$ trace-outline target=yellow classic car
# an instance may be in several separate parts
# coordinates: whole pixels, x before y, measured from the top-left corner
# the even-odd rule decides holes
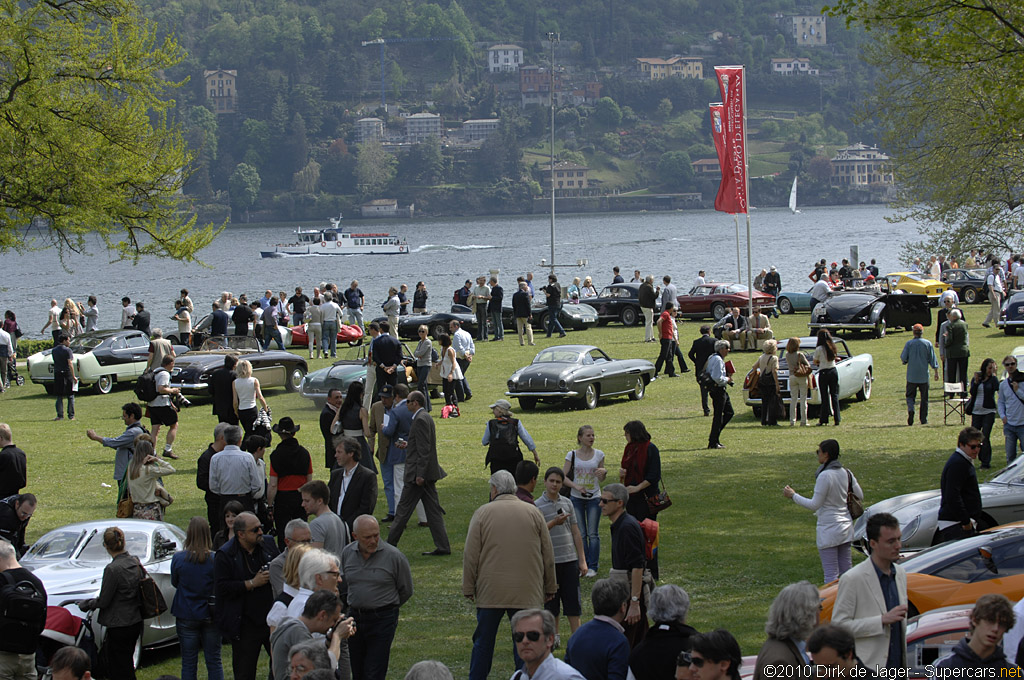
[[[950,288],[950,284],[942,282],[929,278],[924,274],[915,272],[897,272],[884,275],[891,291],[897,290],[908,293],[927,295],[932,305],[936,305],[941,294]]]

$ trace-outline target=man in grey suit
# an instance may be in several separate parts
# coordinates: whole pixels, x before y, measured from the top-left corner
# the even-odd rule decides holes
[[[908,606],[905,570],[895,562],[899,559],[901,544],[901,533],[899,521],[889,513],[878,513],[868,520],[866,531],[871,551],[870,557],[840,576],[831,623],[843,626],[854,635],[858,655],[869,668],[905,668],[907,651],[905,629]]]
[[[451,551],[443,516],[444,512],[440,504],[435,483],[446,476],[438,461],[435,427],[432,417],[424,408],[425,398],[420,391],[412,391],[407,398],[406,406],[413,415],[406,451],[406,461],[404,477],[405,484],[396,512],[396,516],[388,537],[388,544],[397,545],[417,503],[422,500],[435,547],[434,551],[422,553],[426,555],[450,555]]]

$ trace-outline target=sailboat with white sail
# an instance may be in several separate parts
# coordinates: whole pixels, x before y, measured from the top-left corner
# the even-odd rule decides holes
[[[792,214],[799,214],[800,212],[797,208],[797,183],[798,179],[795,175],[793,182],[789,199],[789,208]]]

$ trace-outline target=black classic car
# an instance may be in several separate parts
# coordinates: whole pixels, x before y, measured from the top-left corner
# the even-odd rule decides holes
[[[90,385],[100,394],[108,394],[116,383],[133,383],[146,369],[150,337],[140,331],[131,329],[113,329],[86,332],[72,338],[70,348],[74,355],[75,370],[81,386]],[[29,356],[27,362],[30,380],[34,383],[43,385],[47,393],[52,393],[54,376],[53,370],[52,349],[47,349]],[[187,346],[174,344],[175,353],[180,356],[190,350]]]
[[[1020,328],[1024,328],[1024,292],[1017,292],[1012,295],[1003,303],[999,317],[996,324],[998,328],[1002,328],[1006,335],[1015,335]]]
[[[964,303],[974,303],[986,301],[988,297],[984,290],[988,271],[984,269],[949,269],[941,273],[941,280],[950,285]]]
[[[321,410],[326,402],[328,392],[333,389],[340,389],[344,396],[353,383],[367,380],[367,344],[351,350],[345,358],[333,362],[330,366],[311,372],[302,379],[300,390],[302,396],[313,401],[317,408]],[[408,346],[402,343],[403,363],[406,368],[406,381],[413,389],[418,379],[416,372],[416,361]],[[428,378],[428,385],[433,387],[443,384],[440,375],[440,356],[433,349],[433,361]]]
[[[181,388],[182,393],[210,397],[209,384],[210,374],[223,365],[225,355],[231,354],[252,364],[254,377],[258,378],[262,390],[274,387],[284,386],[290,391],[298,390],[308,370],[307,362],[300,356],[279,350],[261,351],[255,338],[248,336],[213,336],[205,341],[201,348],[177,359],[171,373],[171,386]]]
[[[530,365],[516,370],[508,380],[506,395],[518,399],[521,409],[532,410],[539,400],[549,403],[577,400],[584,408],[595,409],[600,397],[626,394],[632,400],[642,399],[654,373],[654,365],[650,361],[639,359],[614,360],[598,347],[587,345],[559,345],[541,350]]]
[[[917,322],[927,327],[932,324],[929,297],[924,295],[893,293],[879,295],[869,292],[844,292],[833,296],[814,306],[808,326],[813,333],[824,327],[832,331],[867,331],[877,338],[885,337],[887,329],[902,327],[909,329]]]
[[[584,330],[598,324],[599,318],[595,309],[588,304],[564,302],[559,313],[559,321],[565,330]],[[536,329],[546,330],[549,312],[546,305],[535,303],[532,308],[532,317],[531,326]],[[509,304],[502,309],[502,324],[504,329],[515,331],[515,320],[512,306]]]
[[[621,322],[624,326],[632,326],[643,320],[643,316],[638,298],[639,283],[622,283],[610,285],[604,288],[596,298],[589,298],[584,301],[598,311],[599,323],[604,324],[615,321]]]
[[[406,314],[399,317],[398,337],[413,340],[418,339],[418,329],[420,325],[426,325],[430,336],[436,340],[441,333],[450,334],[449,325],[451,320],[458,320],[462,328],[475,337],[476,333],[476,317],[469,308],[462,305],[452,305],[449,312],[428,312],[420,314]],[[385,316],[374,318],[374,322],[388,321]]]

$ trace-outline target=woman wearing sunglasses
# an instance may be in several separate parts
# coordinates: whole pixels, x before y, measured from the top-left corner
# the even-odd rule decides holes
[[[982,469],[987,469],[991,467],[991,448],[990,437],[996,414],[996,400],[995,396],[999,388],[999,381],[996,376],[997,364],[993,358],[986,358],[982,363],[979,371],[973,375],[969,389],[969,398],[966,408],[966,413],[971,416],[971,426],[980,430],[983,435],[982,447],[979,456]]]
[[[1008,465],[1017,456],[1018,450],[1024,451],[1024,382],[1021,378],[1016,357],[1009,355],[1003,359],[1003,366],[1007,374],[1007,379],[1001,382],[999,388],[998,412],[1002,421],[1005,441],[1006,460]]]

